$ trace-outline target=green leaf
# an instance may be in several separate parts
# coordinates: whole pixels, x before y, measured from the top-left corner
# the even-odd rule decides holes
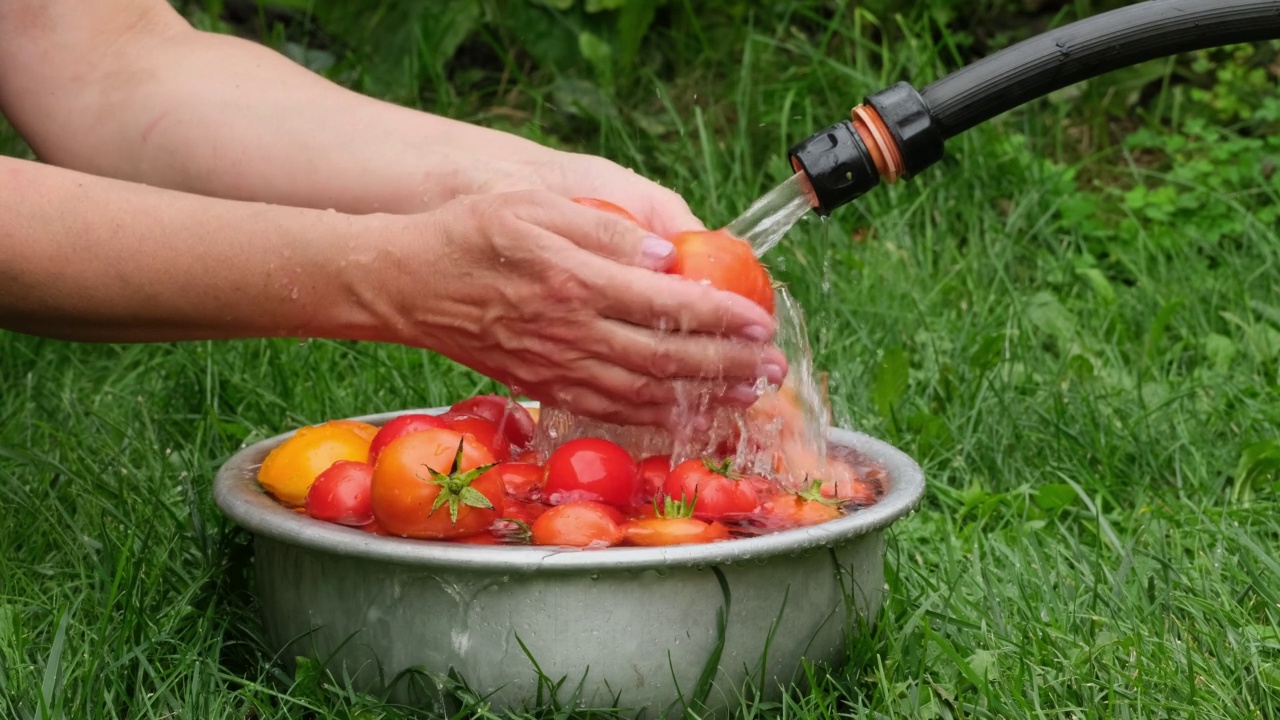
[[[1075,490],[1065,483],[1053,483],[1039,486],[1036,491],[1035,502],[1038,507],[1045,510],[1058,510],[1066,507],[1071,504],[1077,497]]]
[[[472,507],[487,509],[492,509],[494,507],[487,497],[473,487],[468,486],[460,489],[459,496],[462,503]]]
[[[1204,340],[1204,352],[1215,370],[1219,372],[1225,372],[1229,367],[1238,353],[1238,346],[1231,338],[1211,332]]]
[[[1268,439],[1253,443],[1243,448],[1235,472],[1235,480],[1232,493],[1233,502],[1246,503],[1251,502],[1254,492],[1268,482],[1275,483],[1280,481],[1280,440]]]
[[[1101,300],[1108,305],[1114,303],[1116,297],[1114,288],[1109,280],[1103,272],[1098,268],[1080,268],[1075,272],[1086,281]]]
[[[578,36],[578,43],[579,51],[584,59],[593,67],[597,80],[604,88],[612,88],[612,70],[613,56],[612,47],[605,41],[590,31],[582,31]]]

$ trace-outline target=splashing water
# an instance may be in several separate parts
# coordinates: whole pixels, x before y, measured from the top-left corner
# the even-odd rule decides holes
[[[761,197],[725,228],[726,232],[744,240],[750,244],[756,257],[760,257],[773,248],[798,221],[816,205],[808,179],[803,173],[797,173]]]

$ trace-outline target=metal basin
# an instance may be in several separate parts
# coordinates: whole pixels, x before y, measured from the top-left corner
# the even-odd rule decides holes
[[[835,664],[847,656],[845,644],[877,616],[884,588],[884,529],[913,509],[924,491],[923,473],[916,462],[890,445],[860,433],[831,428],[829,444],[853,450],[884,466],[889,481],[880,503],[823,525],[707,545],[591,550],[465,545],[381,537],[313,519],[279,506],[256,482],[256,472],[265,455],[292,432],[244,447],[217,472],[214,489],[216,503],[235,522],[254,534],[256,583],[267,640],[287,664],[299,655],[317,659],[357,687],[415,703],[442,702],[440,687],[423,679],[453,678],[484,698],[495,711],[551,702],[588,707],[618,707],[637,715],[679,714],[691,706],[706,712],[741,706],[743,698],[772,698],[800,678],[801,659]],[[354,417],[376,425],[405,412],[444,412],[437,408]]]

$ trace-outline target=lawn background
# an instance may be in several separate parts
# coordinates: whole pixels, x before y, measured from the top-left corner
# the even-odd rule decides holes
[[[743,707],[745,716],[1249,718],[1280,717],[1280,519],[1280,242],[1277,238],[1280,44],[1193,53],[1120,71],[1015,110],[950,142],[947,159],[912,182],[878,190],[828,219],[802,222],[767,259],[806,309],[818,366],[829,370],[837,423],[883,437],[919,459],[930,482],[921,511],[893,528],[886,568],[891,590],[876,632],[851,648],[848,666],[817,672],[813,690],[790,693],[783,706]],[[209,496],[214,470],[242,444],[324,418],[443,404],[492,387],[482,377],[425,353],[376,344],[275,340],[141,346],[79,345],[0,333],[0,718],[396,718],[416,715],[353,693],[308,667],[287,677],[259,643],[246,536],[222,519]],[[380,97],[612,158],[678,189],[707,223],[722,224],[786,175],[785,148],[845,115],[861,96],[904,78],[919,86],[1029,34],[1122,3],[983,0],[734,2],[621,0],[387,2],[283,1],[178,3],[197,27],[256,38],[346,85]],[[30,152],[7,127],[0,131],[0,151],[29,158]]]

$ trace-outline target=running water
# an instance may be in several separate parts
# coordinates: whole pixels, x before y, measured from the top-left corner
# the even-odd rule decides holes
[[[800,219],[815,206],[811,187],[807,178],[803,173],[797,173],[761,197],[725,228],[726,232],[750,243],[756,257],[760,257],[773,248]]]
[[[825,375],[816,373],[803,310],[784,286],[775,289],[776,344],[789,361],[788,377],[780,387],[768,387],[763,379],[758,380],[759,401],[749,409],[711,408],[708,395],[694,392],[686,383],[677,381],[677,412],[679,420],[670,432],[655,428],[618,425],[576,416],[560,408],[548,406],[541,408],[533,448],[543,461],[559,445],[582,436],[609,439],[628,449],[637,459],[655,455],[670,455],[672,466],[692,457],[733,455],[737,471],[773,477],[777,484],[790,490],[801,490],[814,478],[827,475],[826,429],[832,420],[824,387]],[[756,201],[723,230],[749,243],[758,258],[769,250],[813,207],[811,190],[806,177],[798,173]],[[694,428],[693,418],[710,413],[711,427],[701,432]]]

